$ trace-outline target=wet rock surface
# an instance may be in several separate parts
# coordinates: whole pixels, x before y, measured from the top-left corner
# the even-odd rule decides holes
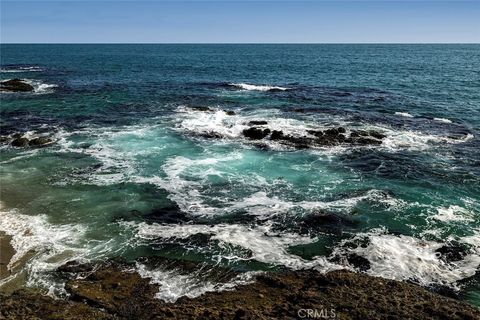
[[[38,137],[30,138],[26,137],[20,133],[17,133],[9,136],[7,135],[0,137],[0,143],[10,144],[11,146],[19,148],[32,147],[43,147],[52,144],[53,140],[51,138],[40,136],[42,137]]]
[[[243,130],[243,135],[248,138],[252,140],[257,140],[265,138],[269,133],[270,135],[270,129],[264,129],[253,127],[251,128],[250,128]]]
[[[252,140],[258,140],[266,138],[299,149],[304,149],[314,147],[324,147],[342,145],[364,146],[369,145],[380,145],[386,136],[379,132],[372,130],[367,131],[363,130],[352,130],[348,135],[346,129],[342,127],[335,127],[324,130],[306,130],[307,135],[299,136],[295,136],[287,134],[280,130],[271,130],[270,128],[260,127],[255,127],[255,125],[267,125],[267,121],[251,121],[247,124],[253,127],[243,130],[243,135]]]
[[[0,318],[11,319],[206,319],[296,319],[302,316],[305,309],[312,309],[325,315],[340,319],[479,319],[480,310],[462,302],[439,295],[412,284],[345,271],[336,271],[324,274],[313,271],[288,271],[276,273],[265,273],[257,276],[255,282],[237,287],[231,291],[209,292],[197,298],[182,297],[173,303],[168,303],[154,297],[160,287],[150,283],[150,279],[141,277],[124,263],[111,261],[100,266],[88,267],[72,262],[59,269],[62,274],[68,274],[66,289],[70,295],[66,300],[58,300],[45,296],[34,290],[23,290],[0,298]],[[194,262],[181,267],[185,270],[194,270],[198,267]],[[159,263],[148,259],[145,263]]]
[[[0,92],[4,91],[5,92],[29,92],[34,90],[34,87],[24,81],[20,79],[13,79],[11,80],[1,81],[0,84]]]

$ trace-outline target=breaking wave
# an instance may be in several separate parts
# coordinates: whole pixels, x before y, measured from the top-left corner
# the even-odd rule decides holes
[[[249,91],[283,91],[290,90],[289,88],[278,86],[260,85],[256,85],[244,83],[230,83],[229,86]]]

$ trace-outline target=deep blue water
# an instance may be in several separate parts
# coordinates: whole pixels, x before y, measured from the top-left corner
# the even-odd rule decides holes
[[[371,264],[365,272],[394,279],[409,280],[428,287],[449,287],[470,302],[480,305],[479,273],[480,247],[480,45],[1,45],[1,79],[22,78],[34,85],[35,93],[1,93],[1,134],[7,139],[18,132],[28,137],[47,136],[54,142],[45,148],[14,148],[6,142],[1,146],[1,230],[13,236],[18,261],[28,252],[27,262],[15,268],[13,275],[0,283],[7,286],[22,274],[30,286],[60,288],[48,271],[70,259],[100,260],[117,256],[133,259],[140,256],[158,255],[227,266],[246,272],[282,268],[313,268],[323,271],[344,267],[360,270],[350,257],[361,256]],[[296,136],[308,135],[307,131],[342,126],[349,134],[353,130],[374,130],[386,136],[380,145],[358,146],[346,145],[297,149],[265,138],[259,141],[247,140],[242,132],[251,120],[267,120],[266,127]],[[139,270],[160,282],[176,283],[174,291],[159,293],[165,299],[203,290],[201,285],[180,285],[181,280],[138,264]],[[317,215],[328,216],[330,220],[319,224],[311,221]],[[453,258],[444,252],[457,252]]]

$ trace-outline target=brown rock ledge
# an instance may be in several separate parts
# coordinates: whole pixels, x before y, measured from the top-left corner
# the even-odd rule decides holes
[[[70,295],[69,300],[58,300],[45,296],[34,290],[20,290],[8,296],[0,296],[0,319],[308,319],[325,317],[340,319],[480,319],[480,310],[465,303],[430,292],[416,285],[345,271],[336,271],[324,274],[313,271],[289,271],[259,275],[254,283],[237,287],[233,291],[210,292],[193,299],[185,297],[179,299],[174,303],[167,303],[154,298],[158,288],[139,276],[136,272],[126,271],[124,263],[110,263],[100,266],[93,267],[74,265],[59,269],[60,273],[72,275],[71,279],[67,281],[66,288]],[[83,277],[72,277],[76,273]]]

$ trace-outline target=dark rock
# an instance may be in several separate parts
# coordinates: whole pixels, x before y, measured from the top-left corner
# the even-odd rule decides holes
[[[370,136],[372,137],[380,140],[386,137],[387,136],[383,134],[374,130],[370,130],[369,133]]]
[[[368,136],[368,132],[367,132],[363,130],[352,130],[350,134],[350,137],[355,138],[355,137]]]
[[[208,132],[203,132],[198,134],[198,136],[205,138],[214,138],[218,139],[222,138],[222,135],[216,132],[210,131]]]
[[[292,110],[293,112],[300,113],[305,113],[306,111],[306,109],[300,108],[296,108]]]
[[[281,92],[286,91],[278,88],[272,88],[267,91],[269,92]]]
[[[9,80],[0,82],[0,91],[17,92],[29,92],[34,90],[34,87],[20,79],[11,79],[13,80]]]
[[[23,137],[24,134],[22,133],[16,133],[12,135],[12,138],[16,139],[19,138]]]
[[[42,295],[37,291],[18,291],[11,296],[0,296],[0,318],[5,319],[183,319],[239,319],[243,318],[260,319],[297,319],[299,310],[305,309],[334,311],[334,317],[340,319],[480,319],[480,310],[465,303],[438,295],[412,284],[341,270],[324,274],[313,270],[287,271],[276,273],[271,272],[258,275],[256,282],[236,287],[232,290],[217,292],[208,292],[197,298],[182,297],[174,303],[168,303],[154,297],[159,288],[147,278],[143,278],[126,264],[108,262],[98,266],[86,277],[74,278],[67,281],[65,288],[70,295],[64,300],[58,300]]]
[[[152,211],[142,217],[145,219],[145,220],[158,223],[168,223],[166,224],[181,223],[191,221],[191,218],[187,214],[180,210],[177,204],[172,204],[172,205],[165,207],[153,209]]]
[[[248,138],[252,140],[257,140],[265,138],[270,132],[270,129],[262,129],[254,127],[250,128],[243,130],[243,135]]]
[[[24,147],[28,146],[29,142],[30,141],[26,138],[20,137],[22,138],[17,138],[12,141],[11,144],[12,146],[17,147]]]
[[[230,110],[224,110],[224,111],[227,115],[232,116],[236,114],[234,111]]]
[[[323,135],[323,131],[319,130],[307,130],[307,133],[311,134],[317,137],[322,137]]]
[[[197,111],[210,112],[214,111],[214,110],[208,107],[204,106],[195,106],[193,107],[189,107],[192,109]]]
[[[439,248],[435,251],[440,257],[440,258],[446,262],[453,262],[462,260],[468,253],[468,248],[467,248],[459,243],[454,242],[454,243],[447,244]]]
[[[352,265],[352,266],[360,271],[366,271],[370,269],[371,267],[369,260],[355,253],[349,253],[346,258],[350,265]]]
[[[40,137],[33,139],[29,141],[29,145],[32,146],[40,146],[52,143],[52,140],[48,138],[44,137]]]
[[[330,213],[322,212],[306,216],[299,224],[301,234],[302,233],[309,233],[312,231],[333,232],[337,232],[342,229],[355,227],[357,224],[357,222],[348,217]]]
[[[324,131],[324,135],[329,136],[335,136],[339,134],[341,132],[337,129],[339,128],[332,128],[328,129]]]
[[[57,271],[63,273],[75,274],[76,276],[82,273],[89,272],[93,271],[94,267],[93,265],[89,264],[82,263],[74,260],[75,261],[70,261],[63,265],[57,268]]]
[[[253,120],[251,121],[247,124],[251,126],[256,125],[267,125],[268,123],[267,121],[261,120]]]
[[[284,136],[282,131],[277,130],[273,130],[270,137],[271,140],[281,140]]]
[[[281,137],[276,140],[281,140],[299,149],[309,148],[312,145],[313,139],[303,136],[297,137],[289,135],[282,135]]]

